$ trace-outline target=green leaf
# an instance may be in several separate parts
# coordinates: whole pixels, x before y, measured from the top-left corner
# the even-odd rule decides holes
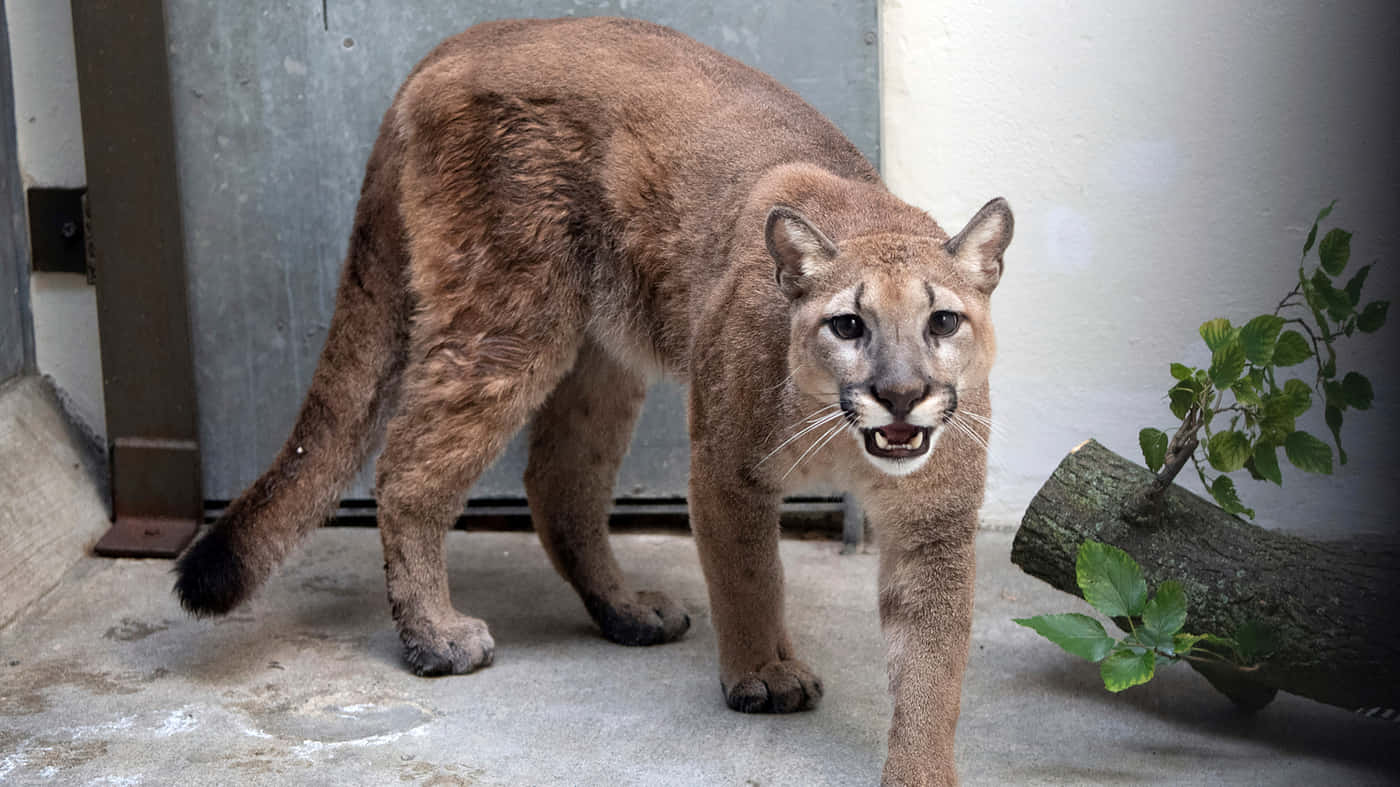
[[[1370,381],[1364,376],[1356,372],[1349,372],[1344,377],[1341,384],[1344,398],[1348,406],[1360,410],[1366,410],[1370,408],[1374,398],[1374,393]]]
[[[1224,318],[1218,318],[1202,323],[1199,330],[1202,337],[1209,348],[1214,351],[1225,343],[1232,337],[1233,333],[1229,320]]]
[[[1261,411],[1259,425],[1261,439],[1280,445],[1295,428],[1295,418],[1293,411],[1296,401],[1283,390],[1264,396]]]
[[[1344,409],[1347,407],[1345,399],[1345,395],[1340,381],[1332,380],[1327,380],[1324,384],[1324,393],[1326,405]]]
[[[1245,405],[1259,406],[1263,403],[1257,392],[1253,382],[1249,376],[1245,376],[1231,385],[1230,389],[1235,396],[1238,402]]]
[[[1348,282],[1344,287],[1353,306],[1357,306],[1360,303],[1361,291],[1373,265],[1369,264],[1362,267]]]
[[[1198,635],[1183,633],[1178,633],[1173,639],[1173,648],[1175,653],[1181,655],[1189,653],[1196,644],[1203,639],[1203,635]]]
[[[1254,467],[1263,478],[1282,487],[1282,477],[1277,455],[1277,446],[1261,439],[1255,446],[1253,457]]]
[[[1249,620],[1236,627],[1233,638],[1236,645],[1236,651],[1241,661],[1248,665],[1255,664],[1278,648],[1277,633],[1273,628],[1257,620]]]
[[[1343,421],[1343,411],[1340,407],[1329,405],[1324,409],[1326,422],[1333,436],[1337,446],[1340,463],[1344,465],[1347,463],[1347,455],[1342,446],[1341,442],[1340,431]]]
[[[1370,302],[1361,312],[1357,321],[1357,326],[1363,333],[1372,333],[1380,329],[1385,323],[1388,310],[1389,301],[1384,300]]]
[[[1147,599],[1147,586],[1138,564],[1121,549],[1095,541],[1085,541],[1079,548],[1076,563],[1076,579],[1084,598],[1095,608],[1109,617],[1129,616],[1135,617],[1141,614]]]
[[[1355,310],[1344,290],[1334,289],[1327,294],[1328,301],[1327,314],[1335,321],[1339,322],[1354,314]]]
[[[1351,313],[1354,309],[1349,297],[1345,290],[1340,290],[1333,287],[1323,268],[1315,270],[1310,282],[1313,296],[1308,302],[1315,312],[1325,309],[1327,313],[1334,320],[1339,320]],[[1319,318],[1318,322],[1323,323]]]
[[[1263,366],[1271,362],[1276,342],[1285,321],[1281,318],[1273,315],[1262,315],[1251,320],[1241,329],[1240,342],[1247,358],[1252,363]]]
[[[1307,472],[1326,474],[1331,474],[1333,469],[1331,447],[1305,431],[1293,431],[1284,442],[1285,453],[1290,462],[1296,467]]]
[[[1334,200],[1330,205],[1320,211],[1307,236],[1303,250],[1304,256],[1313,247],[1319,223],[1331,213],[1336,201]]]
[[[1168,445],[1168,436],[1160,430],[1151,427],[1140,430],[1139,441],[1146,464],[1154,474],[1163,466]]]
[[[1246,355],[1240,341],[1236,340],[1229,340],[1214,351],[1209,372],[1212,381],[1217,389],[1227,389],[1238,379],[1245,369]]]
[[[1170,366],[1171,375],[1178,380],[1186,380],[1191,378],[1193,370],[1185,365],[1180,363],[1173,362]]]
[[[1243,506],[1239,498],[1233,481],[1229,476],[1221,475],[1216,478],[1209,490],[1221,508],[1231,514],[1244,514],[1253,519],[1254,511]]]
[[[1142,620],[1144,627],[1157,642],[1171,642],[1173,636],[1179,632],[1185,623],[1187,611],[1185,592],[1180,582],[1169,580],[1161,583],[1152,599],[1148,601],[1142,614]]]
[[[1171,412],[1179,419],[1184,419],[1197,398],[1197,391],[1194,385],[1186,382],[1181,382],[1168,391]]]
[[[1290,405],[1290,414],[1295,418],[1302,415],[1312,406],[1312,389],[1303,381],[1296,379],[1289,379],[1284,384],[1283,393]]]
[[[1334,276],[1340,275],[1349,260],[1351,233],[1339,228],[1334,228],[1325,235],[1318,246],[1319,259],[1322,267],[1329,275]]]
[[[1245,462],[1251,455],[1251,448],[1249,436],[1239,431],[1221,431],[1210,436],[1207,453],[1209,463],[1216,469],[1224,473],[1233,472],[1242,468]]]
[[[1136,635],[1137,643],[1144,647],[1168,654],[1174,655],[1174,638],[1170,635],[1162,635],[1157,631],[1144,625],[1137,626]]]
[[[1135,653],[1130,650],[1118,650],[1113,652],[1100,663],[1100,672],[1105,688],[1115,693],[1148,682],[1154,675],[1156,658],[1153,651],[1147,650],[1140,654]]]
[[[1279,367],[1289,367],[1303,362],[1312,356],[1312,350],[1306,338],[1298,331],[1290,330],[1282,333],[1279,337],[1273,353],[1273,363]]]
[[[1232,638],[1211,634],[1203,634],[1198,636],[1197,643],[1211,646],[1210,652],[1223,657],[1238,659],[1238,645]]]
[[[1334,289],[1330,277],[1328,277],[1325,270],[1320,267],[1314,270],[1308,281],[1312,289],[1317,296],[1321,306],[1325,306],[1327,302],[1326,293]]]
[[[1029,618],[1013,619],[1013,622],[1032,629],[1071,654],[1092,662],[1100,662],[1117,642],[1108,636],[1100,622],[1089,616],[1076,613],[1064,614],[1042,615]]]
[[[1267,480],[1258,470],[1255,464],[1253,456],[1245,462],[1244,468],[1249,474],[1252,479],[1258,481],[1262,481]]]

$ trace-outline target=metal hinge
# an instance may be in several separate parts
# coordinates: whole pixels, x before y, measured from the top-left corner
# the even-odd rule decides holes
[[[90,222],[87,214],[86,188],[29,187],[27,194],[31,263],[33,271],[85,274],[89,284],[95,284],[94,254],[91,243]]]

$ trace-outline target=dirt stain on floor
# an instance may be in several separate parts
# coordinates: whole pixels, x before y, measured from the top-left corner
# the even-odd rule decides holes
[[[148,684],[169,674],[167,670],[160,668],[148,673],[132,672],[122,673],[94,672],[79,668],[70,662],[52,661],[6,668],[4,686],[0,691],[0,717],[28,715],[42,712],[50,706],[45,691],[60,687],[70,687],[92,695],[126,695],[138,693]]]
[[[486,772],[482,769],[469,767],[457,764],[440,764],[424,761],[410,760],[400,762],[399,767],[399,781],[421,784],[427,787],[465,787],[478,784]]]
[[[124,617],[118,625],[109,628],[102,636],[106,639],[127,642],[139,641],[159,632],[167,630],[172,622],[167,620],[159,623],[153,623],[132,618]]]
[[[313,576],[300,583],[301,588],[307,591],[325,593],[340,597],[356,597],[365,595],[368,591],[364,585],[355,578],[324,576]]]
[[[408,698],[377,692],[321,692],[269,683],[258,687],[224,692],[225,707],[244,714],[251,728],[288,742],[309,742],[332,745],[406,733],[432,721],[436,717],[433,712]]]
[[[100,740],[82,740],[64,741],[45,739],[36,739],[29,742],[24,749],[25,766],[37,771],[52,767],[61,771],[74,768],[97,758],[106,756],[108,752],[108,742]]]

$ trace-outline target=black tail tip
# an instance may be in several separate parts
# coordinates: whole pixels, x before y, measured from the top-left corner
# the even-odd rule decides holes
[[[184,609],[193,615],[202,617],[226,614],[242,602],[250,590],[248,578],[240,560],[233,550],[228,532],[216,526],[182,555],[176,563],[177,580],[174,589]]]

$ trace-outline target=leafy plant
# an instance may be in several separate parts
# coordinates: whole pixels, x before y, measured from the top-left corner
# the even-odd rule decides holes
[[[1219,662],[1245,670],[1257,669],[1257,661],[1273,649],[1270,633],[1263,625],[1251,622],[1238,627],[1233,636],[1183,633],[1187,616],[1187,601],[1184,587],[1177,581],[1163,581],[1151,597],[1139,565],[1121,549],[1091,540],[1080,545],[1076,561],[1076,581],[1084,597],[1099,613],[1123,621],[1130,634],[1120,639],[1112,638],[1097,619],[1080,613],[1049,614],[1013,620],[1032,629],[1070,653],[1100,665],[1100,674],[1106,689],[1116,692],[1150,681],[1159,666],[1183,660]]]
[[[1390,302],[1377,299],[1362,305],[1362,292],[1372,265],[1361,266],[1342,286],[1337,285],[1349,261],[1352,234],[1339,228],[1330,229],[1317,243],[1319,224],[1331,214],[1335,201],[1319,213],[1305,240],[1296,284],[1271,314],[1259,315],[1238,328],[1222,317],[1202,323],[1199,333],[1212,354],[1206,370],[1172,362],[1170,372],[1175,381],[1167,394],[1172,414],[1182,421],[1172,437],[1153,427],[1141,429],[1139,441],[1147,467],[1157,474],[1150,493],[1160,494],[1189,460],[1195,467],[1202,483],[1226,512],[1254,517],[1254,511],[1243,505],[1230,474],[1245,469],[1254,479],[1283,484],[1278,451],[1299,470],[1330,475],[1334,469],[1331,446],[1295,424],[1320,398],[1341,465],[1347,462],[1340,432],[1345,411],[1370,409],[1374,396],[1370,380],[1356,372],[1338,373],[1336,343],[1358,332],[1371,334],[1384,326]],[[1316,370],[1311,384],[1298,378],[1280,379],[1280,370],[1297,366],[1312,359]],[[1317,245],[1318,266],[1307,271],[1308,254]]]

